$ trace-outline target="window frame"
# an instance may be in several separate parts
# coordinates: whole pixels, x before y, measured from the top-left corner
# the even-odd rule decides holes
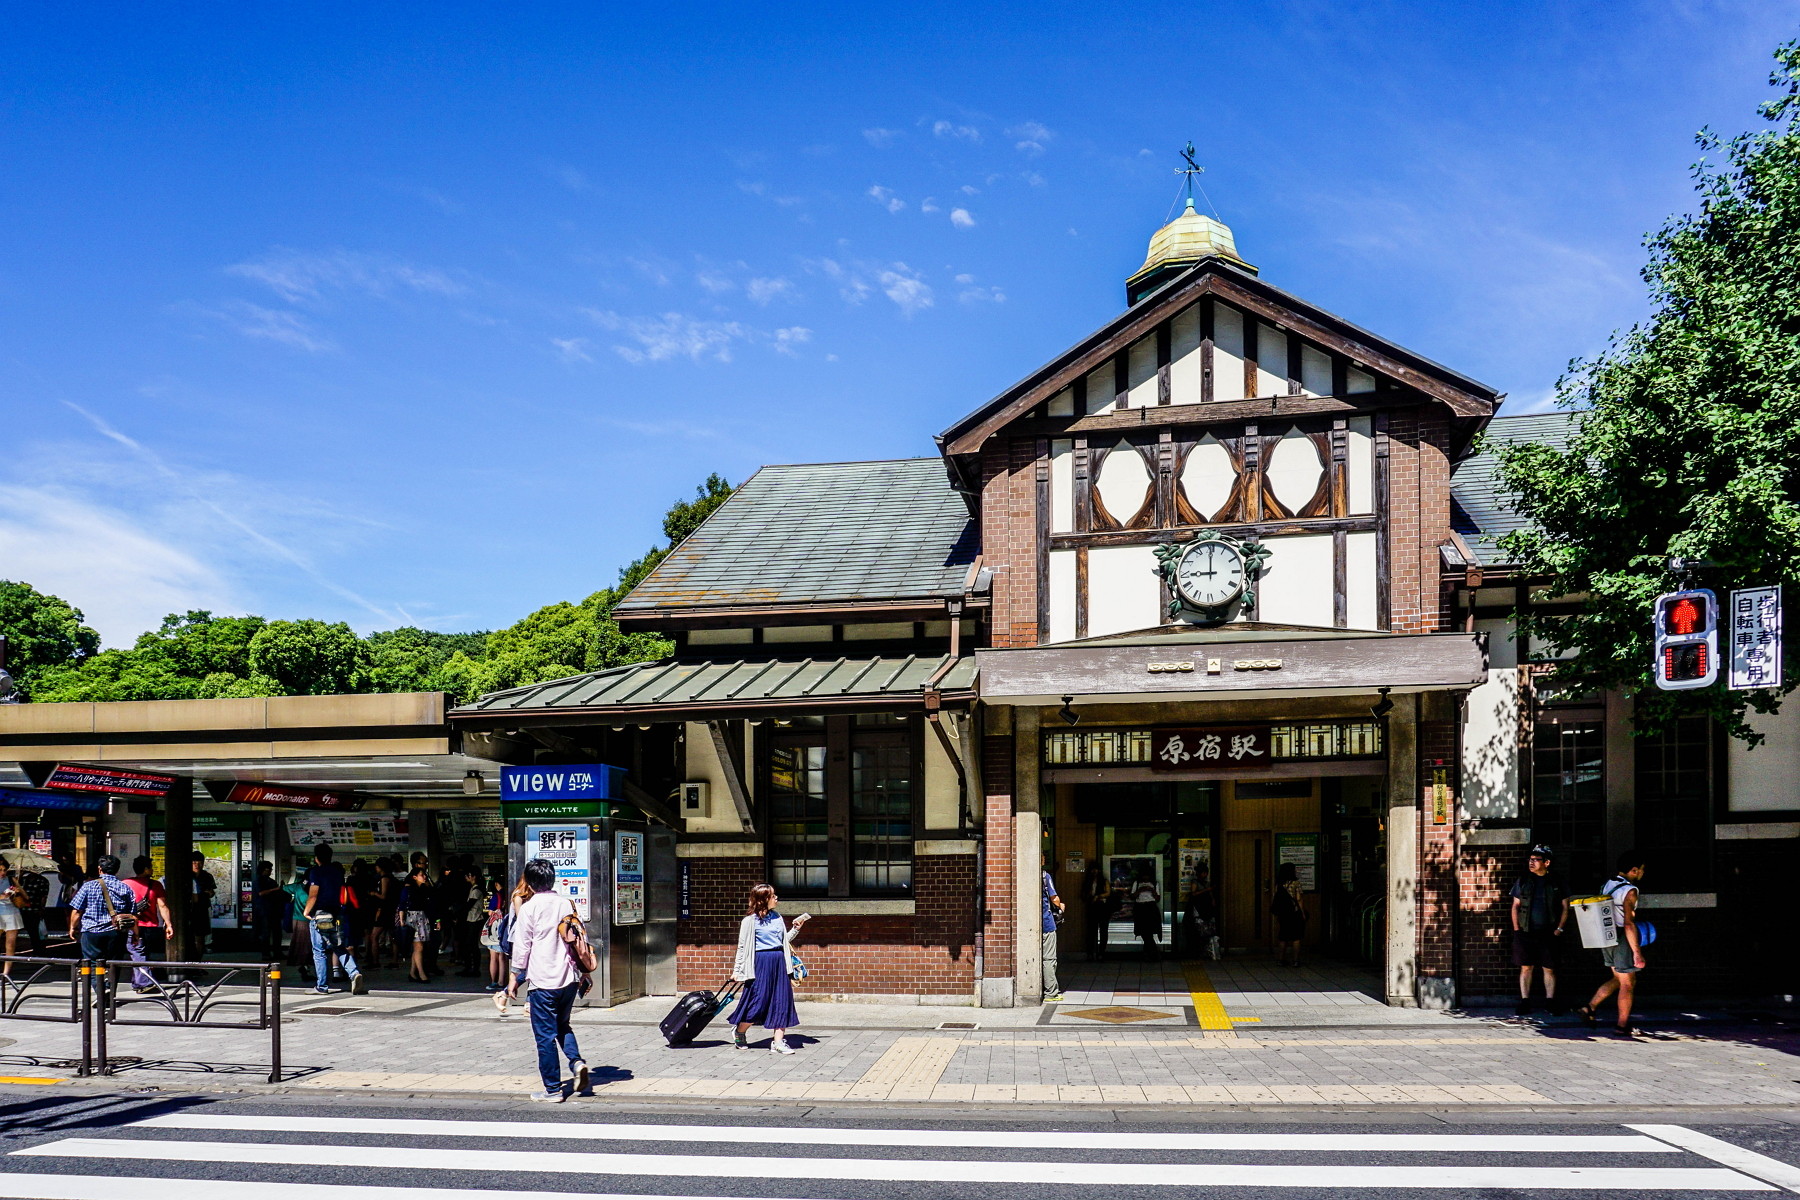
[[[900,746],[906,750],[910,796],[908,854],[916,871],[916,858],[910,847],[924,827],[926,789],[923,720],[917,713],[888,713],[902,718],[902,724],[886,727],[857,727],[854,715],[825,715],[823,727],[781,727],[772,721],[756,726],[755,744],[757,816],[767,834],[764,841],[764,878],[773,878],[776,845],[771,817],[773,790],[772,766],[774,750],[781,745],[823,745],[825,749],[825,786],[827,821],[827,888],[782,891],[796,898],[824,898],[913,899],[916,890],[912,883],[903,888],[858,888],[855,883],[853,794],[853,750],[857,745]]]

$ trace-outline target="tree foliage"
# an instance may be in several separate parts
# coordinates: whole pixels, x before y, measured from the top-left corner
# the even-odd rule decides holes
[[[1586,597],[1579,613],[1564,619],[1521,616],[1529,635],[1573,654],[1557,671],[1560,682],[1583,688],[1619,688],[1636,694],[1639,728],[1658,729],[1680,713],[1707,713],[1752,745],[1760,739],[1745,723],[1746,708],[1771,713],[1800,680],[1790,665],[1780,690],[1661,692],[1652,686],[1651,604],[1655,596],[1679,583],[1665,566],[1670,555],[1704,563],[1693,582],[1723,592],[1732,587],[1783,583],[1790,598],[1800,598],[1800,41],[1781,46],[1771,81],[1782,93],[1760,111],[1776,127],[1725,139],[1705,130],[1697,138],[1705,152],[1723,154],[1723,164],[1697,163],[1698,212],[1673,219],[1647,240],[1651,317],[1615,339],[1591,362],[1575,362],[1559,384],[1559,404],[1580,411],[1566,451],[1527,443],[1499,448],[1500,478],[1531,525],[1501,540],[1501,548],[1527,572],[1546,577],[1554,593]]]
[[[26,584],[0,582],[0,631],[8,636],[15,673],[36,701],[90,701],[211,698],[375,692],[445,691],[461,703],[483,693],[666,656],[673,644],[655,634],[624,633],[611,618],[612,607],[732,493],[724,478],[713,473],[690,500],[678,500],[666,513],[662,528],[670,540],[621,569],[617,583],[575,603],[561,602],[539,609],[513,625],[491,632],[448,634],[407,627],[357,637],[347,624],[312,620],[268,621],[256,616],[216,616],[206,610],[170,615],[128,649],[99,650],[99,636],[81,624],[81,614],[58,598],[39,593]]]
[[[6,665],[23,699],[31,699],[36,681],[45,670],[80,662],[99,651],[100,638],[97,632],[83,624],[83,614],[58,597],[43,594],[27,583],[0,580],[0,631],[7,639]]]

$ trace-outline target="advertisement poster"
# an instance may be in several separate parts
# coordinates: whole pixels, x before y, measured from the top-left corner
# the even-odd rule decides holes
[[[1355,870],[1352,831],[1346,828],[1340,835],[1340,883],[1346,888],[1353,886]]]
[[[614,905],[614,923],[624,925],[643,923],[645,918],[645,881],[643,856],[644,836],[641,832],[620,831],[615,834]]]
[[[404,854],[411,849],[410,822],[405,814],[327,813],[290,814],[287,818],[290,844],[297,859],[311,860],[311,847],[323,842],[332,845],[338,857]]]
[[[1178,840],[1178,874],[1181,897],[1185,899],[1194,890],[1197,880],[1204,878],[1210,880],[1210,838],[1183,838]]]
[[[571,900],[583,921],[591,920],[589,828],[586,823],[565,824],[533,824],[526,827],[526,850],[528,858],[542,858],[551,863],[556,871],[555,891]]]
[[[240,873],[240,836],[245,842],[244,850],[248,852],[249,835],[245,833],[195,830],[192,842],[193,850],[204,855],[203,869],[212,875],[216,885],[210,912],[210,925],[215,928],[235,928],[240,925],[239,906],[246,881]],[[160,879],[165,877],[164,832],[151,831],[152,874]]]

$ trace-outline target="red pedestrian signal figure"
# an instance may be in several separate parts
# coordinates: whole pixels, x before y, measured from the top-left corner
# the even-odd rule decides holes
[[[1655,601],[1655,683],[1662,690],[1685,690],[1709,686],[1718,679],[1718,606],[1714,593],[1705,588],[1663,594]]]

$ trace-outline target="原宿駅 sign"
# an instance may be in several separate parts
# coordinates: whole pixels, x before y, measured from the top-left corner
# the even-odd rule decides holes
[[[1257,768],[1270,762],[1270,726],[1256,726],[1208,727],[1189,729],[1160,729],[1152,731],[1151,767],[1156,770],[1191,770],[1201,768]]]

